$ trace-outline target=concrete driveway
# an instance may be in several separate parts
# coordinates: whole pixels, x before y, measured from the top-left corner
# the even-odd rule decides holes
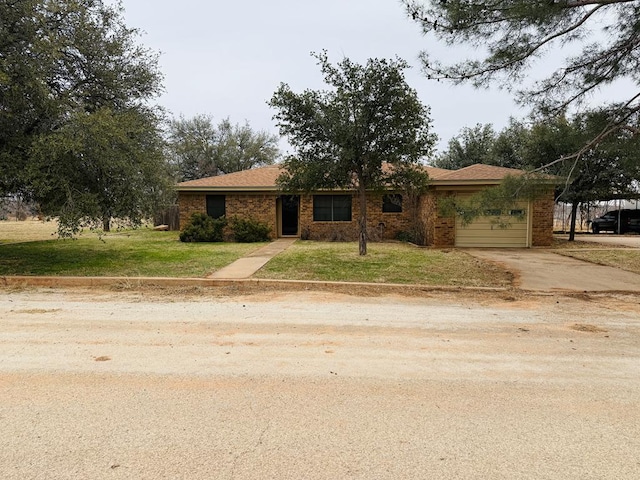
[[[584,291],[629,291],[640,292],[640,275],[615,268],[597,265],[557,254],[547,250],[527,249],[466,249],[468,253],[478,258],[498,263],[514,273],[516,277],[516,283],[520,288],[528,290],[555,291],[569,290]]]

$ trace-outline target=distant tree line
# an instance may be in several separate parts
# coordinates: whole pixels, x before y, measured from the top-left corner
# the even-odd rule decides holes
[[[176,170],[179,181],[191,180],[245,170],[274,163],[279,155],[279,137],[264,131],[255,131],[247,124],[234,124],[226,117],[215,126],[211,115],[200,114],[190,118],[181,117],[168,121],[167,152],[169,161]]]

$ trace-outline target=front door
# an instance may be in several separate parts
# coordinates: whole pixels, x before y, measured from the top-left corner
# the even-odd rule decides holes
[[[300,197],[292,195],[293,196],[281,196],[281,232],[282,236],[297,236],[299,228],[299,209]]]

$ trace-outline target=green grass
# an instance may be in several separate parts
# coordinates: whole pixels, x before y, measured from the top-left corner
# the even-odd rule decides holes
[[[410,245],[398,243],[369,243],[367,256],[362,257],[358,255],[358,245],[354,243],[333,243],[305,241],[298,241],[290,248],[273,259],[254,276],[259,278],[305,280],[437,285],[454,286],[481,286],[498,287],[511,285],[511,275],[496,265],[482,261],[460,251],[416,248]]]
[[[582,250],[558,251],[557,253],[581,260],[597,264],[614,267],[640,274],[640,251],[633,249],[613,249],[602,248],[604,249]]]
[[[30,241],[22,243],[3,243],[0,235],[0,275],[45,275],[68,276],[126,276],[203,277],[231,263],[238,258],[251,252],[265,244],[209,243],[183,243],[178,240],[178,232],[159,232],[146,228],[107,234],[100,239],[95,233],[86,233],[73,240],[54,239],[43,241]]]

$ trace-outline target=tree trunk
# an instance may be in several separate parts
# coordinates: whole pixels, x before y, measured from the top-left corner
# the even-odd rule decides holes
[[[575,239],[576,220],[579,203],[578,201],[574,201],[572,204],[570,222],[570,226],[569,241],[574,241]]]
[[[367,216],[366,203],[367,205],[366,191],[365,186],[361,184],[359,188],[359,220],[358,224],[359,228],[359,255],[363,256],[367,254]]]
[[[111,219],[110,215],[104,215],[103,218],[103,231],[106,232],[110,232],[110,219]]]

